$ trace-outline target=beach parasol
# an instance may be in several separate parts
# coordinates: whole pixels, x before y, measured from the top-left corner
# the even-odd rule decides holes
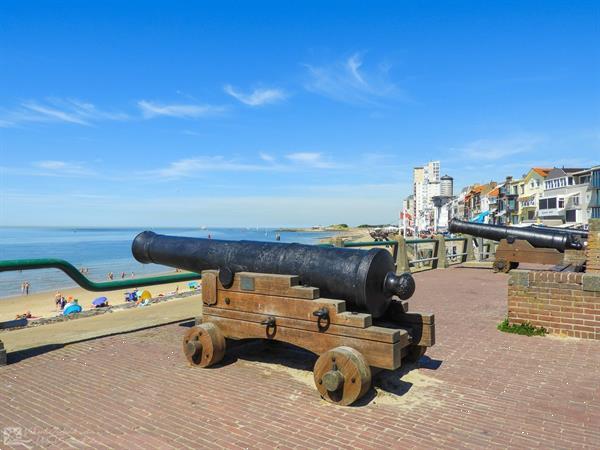
[[[65,308],[63,311],[63,315],[68,315],[74,313],[78,313],[82,311],[82,307],[79,305],[75,303],[73,303],[69,305],[65,307]]]
[[[97,298],[92,301],[92,305],[96,306],[100,306],[106,303],[107,301],[107,297],[102,296]]]

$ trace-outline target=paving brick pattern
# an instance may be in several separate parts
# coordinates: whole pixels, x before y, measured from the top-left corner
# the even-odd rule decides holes
[[[507,276],[486,270],[452,268],[416,274],[417,292],[411,301],[411,309],[436,312],[437,344],[421,360],[418,367],[380,375],[375,383],[393,393],[371,394],[359,407],[337,407],[321,401],[304,370],[315,361],[301,351],[289,351],[277,345],[247,345],[231,350],[223,364],[211,369],[194,369],[185,365],[179,344],[185,327],[171,325],[74,344],[33,356],[25,354],[9,356],[10,365],[0,369],[0,448],[49,448],[383,448],[600,448],[600,342],[570,338],[528,337],[499,333],[495,327],[506,314]],[[261,359],[283,362],[291,369],[283,371],[279,365],[256,362]]]

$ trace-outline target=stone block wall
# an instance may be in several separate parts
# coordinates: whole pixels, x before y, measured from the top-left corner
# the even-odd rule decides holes
[[[510,272],[508,286],[508,316],[510,324],[517,324],[528,322],[535,326],[547,328],[549,333],[589,339],[600,339],[600,273],[586,273],[514,270]]]

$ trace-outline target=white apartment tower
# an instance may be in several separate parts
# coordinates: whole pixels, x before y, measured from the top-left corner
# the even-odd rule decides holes
[[[413,171],[413,184],[414,206],[413,216],[415,221],[416,228],[420,231],[428,229],[433,225],[434,217],[434,207],[432,197],[441,195],[440,172],[440,161],[432,161],[421,167],[415,167]]]

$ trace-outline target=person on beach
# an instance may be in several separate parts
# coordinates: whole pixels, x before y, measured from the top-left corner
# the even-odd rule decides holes
[[[135,276],[134,272],[131,272],[131,278],[134,278]]]
[[[60,291],[57,291],[55,295],[55,306],[57,311],[61,310],[61,303],[62,295]]]
[[[25,281],[25,295],[29,295],[30,285],[31,284],[27,281]]]
[[[121,279],[124,279],[126,275],[124,271],[121,273]]]
[[[32,315],[30,311],[29,310],[22,314],[18,314],[16,315],[16,319],[28,319],[32,318]]]
[[[112,281],[114,277],[114,274],[111,272],[109,272],[107,278]]]

